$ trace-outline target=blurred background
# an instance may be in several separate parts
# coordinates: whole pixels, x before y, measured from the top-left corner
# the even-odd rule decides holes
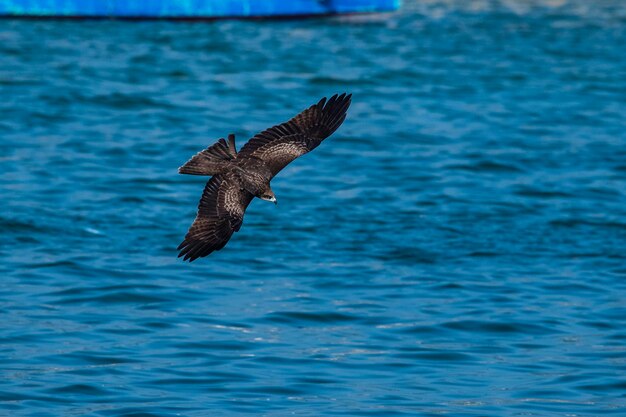
[[[306,20],[185,22],[97,20],[0,20],[0,332],[0,414],[10,416],[419,416],[583,416],[626,415],[626,360],[626,7],[622,1],[550,0],[406,0],[398,12]],[[256,132],[286,120],[326,95],[353,92],[353,105],[343,126],[317,149],[288,166],[271,184],[281,204],[253,201],[241,229],[223,250],[189,265],[178,260],[176,249],[193,219],[205,179],[177,174],[177,168],[196,152],[234,131],[240,146]]]

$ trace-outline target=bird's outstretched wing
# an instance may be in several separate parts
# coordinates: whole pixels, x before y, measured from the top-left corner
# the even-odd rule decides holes
[[[334,95],[329,99],[323,98],[316,104],[310,107],[288,121],[270,128],[256,135],[245,144],[238,154],[238,158],[253,157],[259,158],[265,162],[274,176],[287,165],[298,157],[314,149],[326,138],[336,131],[345,119],[347,110],[351,102],[351,94]]]
[[[224,247],[234,232],[238,231],[241,227],[245,210],[253,198],[252,194],[240,188],[240,184],[234,175],[225,174],[212,177],[206,185],[199,204],[197,216],[181,244],[177,249],[181,251],[178,256],[190,261],[206,256],[213,252]]]

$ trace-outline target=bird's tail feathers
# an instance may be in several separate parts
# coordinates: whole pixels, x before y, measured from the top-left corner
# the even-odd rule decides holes
[[[228,142],[221,137],[217,142],[206,149],[196,154],[179,169],[179,174],[198,175],[204,175],[209,176],[221,173],[232,167],[231,161],[235,159],[237,155],[235,144],[235,138],[233,134],[228,135]]]

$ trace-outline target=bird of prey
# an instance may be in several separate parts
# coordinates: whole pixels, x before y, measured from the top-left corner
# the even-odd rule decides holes
[[[212,176],[207,183],[200,200],[197,215],[183,241],[178,248],[180,257],[191,262],[223,248],[234,232],[239,231],[242,223],[245,210],[254,197],[276,203],[276,197],[270,186],[270,181],[287,165],[298,157],[316,148],[326,138],[336,131],[345,119],[347,110],[351,102],[351,94],[334,95],[329,99],[324,98],[288,121],[270,128],[254,136],[237,153],[234,135],[230,134],[227,142],[223,138],[194,156],[178,170],[182,174]]]

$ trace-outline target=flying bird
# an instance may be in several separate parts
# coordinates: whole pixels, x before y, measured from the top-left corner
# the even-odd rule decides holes
[[[180,252],[178,256],[190,262],[223,248],[234,233],[240,230],[246,208],[255,197],[277,204],[276,197],[270,186],[271,179],[296,158],[314,149],[339,128],[345,119],[347,110],[351,102],[351,94],[334,95],[329,99],[324,98],[288,121],[270,128],[254,136],[237,153],[234,134],[230,134],[227,141],[222,138],[212,145],[195,155],[178,170],[180,174],[211,176],[205,187],[199,203],[197,215],[183,241],[177,248]]]

